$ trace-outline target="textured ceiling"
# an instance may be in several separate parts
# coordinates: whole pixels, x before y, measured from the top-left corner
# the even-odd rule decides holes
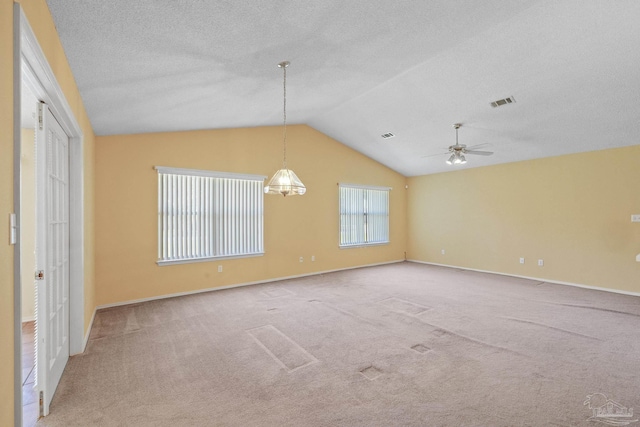
[[[307,124],[407,176],[453,170],[445,162],[447,155],[423,157],[445,152],[456,141],[452,123],[461,122],[460,144],[486,144],[482,149],[496,152],[492,157],[468,156],[465,168],[607,148],[640,144],[640,0],[510,0],[354,1],[318,0],[299,1],[93,0],[47,0],[93,126],[97,135],[272,125],[282,124],[282,73],[276,64],[283,60],[292,61],[288,71],[288,122]],[[517,103],[491,109],[490,102],[513,95]],[[396,134],[394,138],[382,139],[385,132]],[[288,149],[296,150],[293,139]]]

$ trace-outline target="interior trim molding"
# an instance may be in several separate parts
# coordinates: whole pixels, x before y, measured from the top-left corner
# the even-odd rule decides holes
[[[78,353],[69,354],[72,356],[79,354],[81,354],[85,352],[92,329],[95,318],[97,312],[97,308],[95,308],[92,315],[91,319],[87,328],[86,333],[84,337],[82,347]]]
[[[23,9],[16,3],[19,12],[19,29],[20,77],[39,100],[45,102],[70,139],[69,162],[70,183],[69,192],[70,251],[69,328],[70,354],[77,354],[81,352],[84,333],[84,284],[85,278],[84,261],[84,169],[83,132],[67,99],[49,64]],[[19,115],[15,119],[19,126]]]
[[[21,184],[21,138],[20,127],[21,105],[21,94],[20,57],[22,49],[21,43],[22,25],[22,13],[21,6],[17,3],[13,4],[13,65],[12,69],[13,77],[13,129],[13,206],[10,210],[16,217],[17,222],[16,235],[16,241],[13,247],[13,333],[14,337],[13,344],[13,352],[14,356],[13,365],[14,370],[13,391],[13,402],[14,406],[13,417],[14,427],[22,427],[22,361],[21,294],[21,202],[20,192]]]
[[[586,289],[602,291],[632,296],[640,297],[640,292],[635,292],[627,291],[611,288],[606,288],[574,283],[570,282],[566,282],[535,277],[518,275],[493,271],[476,269],[458,266],[442,264],[411,259],[407,259],[408,262],[431,265],[455,269],[459,269],[483,273],[487,273],[511,277],[526,279],[559,285],[577,287]]]
[[[20,40],[21,44],[20,49],[23,65],[27,66],[30,73],[22,70],[22,77],[26,79],[25,82],[38,98],[48,104],[51,110],[65,132],[73,134],[71,136],[82,138],[83,134],[80,126],[76,119],[71,107],[67,101],[63,91],[56,78],[44,54],[23,10],[20,8]],[[31,76],[35,76],[37,80],[33,81]]]
[[[257,281],[210,288],[201,289],[197,290],[163,295],[139,299],[101,305],[97,306],[96,311],[102,309],[128,305],[133,304],[164,299],[190,295],[208,292],[241,287],[275,282],[292,279],[308,277],[324,274],[355,269],[405,262],[404,258],[399,260],[349,267],[315,272],[306,274],[281,277]]]

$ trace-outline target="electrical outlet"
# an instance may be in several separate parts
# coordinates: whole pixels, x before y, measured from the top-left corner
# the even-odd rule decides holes
[[[538,266],[543,266],[544,264],[544,263],[543,259],[539,259],[538,262]]]
[[[223,266],[221,265],[219,265],[217,269],[218,270],[218,274],[219,273],[223,272]]]
[[[303,257],[300,257],[299,260],[300,263],[303,263]]]
[[[312,255],[311,257],[311,261],[314,262],[315,260],[315,255]]]
[[[636,257],[636,261],[639,262],[640,262],[640,255],[639,253]]]
[[[521,257],[519,260],[520,264],[525,264],[525,258]]]
[[[442,255],[445,255],[445,249],[442,249],[441,252]]]
[[[633,214],[635,215],[631,215],[631,221],[634,222],[640,222],[640,214]]]

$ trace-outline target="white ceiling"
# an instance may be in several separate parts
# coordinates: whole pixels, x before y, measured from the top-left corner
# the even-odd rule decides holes
[[[216,1],[194,0],[85,0],[78,2],[47,0],[93,126],[97,135],[272,125],[282,122],[282,72],[276,64],[284,60],[292,61],[288,71],[288,122],[307,124],[407,176],[412,176],[452,170],[445,162],[447,155],[421,157],[444,152],[456,141],[452,123],[461,122],[460,143],[471,145],[487,143],[482,149],[496,152],[491,157],[469,156],[465,168],[587,151],[640,144],[640,0],[484,0],[346,1],[328,0]],[[489,102],[513,95],[517,103],[493,109]],[[397,137],[382,139],[385,132],[393,132]],[[293,139],[288,149],[296,150]]]

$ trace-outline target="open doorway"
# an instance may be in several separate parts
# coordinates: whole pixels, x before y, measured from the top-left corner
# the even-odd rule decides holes
[[[33,426],[40,414],[46,415],[64,365],[47,363],[57,354],[62,354],[57,347],[66,347],[66,353],[60,360],[74,354],[82,353],[86,344],[84,310],[84,191],[83,187],[84,165],[82,131],[19,3],[14,5],[14,26],[19,54],[15,63],[14,90],[22,95],[16,98],[15,107],[14,179],[15,209],[19,216],[18,253],[14,266],[15,322],[15,350],[14,417],[17,425]],[[50,320],[52,308],[58,306],[56,299],[46,297],[64,294],[69,306],[62,321]],[[68,276],[66,293],[56,291],[59,276]],[[66,253],[59,251],[56,243],[62,240],[68,242]],[[45,205],[43,200],[61,200],[63,192],[65,202]],[[61,262],[56,256],[60,255],[65,261],[64,273],[59,273]],[[42,251],[55,256],[43,263]],[[43,212],[53,212],[45,221],[41,217]],[[36,280],[36,270],[42,270],[41,280]],[[59,333],[61,325],[67,325],[64,334]],[[64,336],[63,344],[58,345],[58,336]],[[58,174],[63,170],[68,171],[64,178]],[[66,231],[57,233],[56,228],[64,227]],[[54,371],[60,374],[52,381]],[[48,226],[49,234],[42,233]],[[46,199],[37,194],[47,194]],[[23,321],[25,328],[19,327]]]
[[[35,336],[36,302],[35,277],[36,265],[35,253],[36,241],[35,229],[36,221],[36,170],[35,147],[35,130],[38,100],[32,92],[26,85],[22,83],[21,92],[21,114],[20,121],[21,127],[20,191],[21,205],[20,217],[21,231],[20,259],[21,279],[21,304],[22,336],[21,358],[22,364],[22,394],[23,426],[33,426],[37,420],[39,412],[37,393],[35,386],[36,373],[35,368]]]

